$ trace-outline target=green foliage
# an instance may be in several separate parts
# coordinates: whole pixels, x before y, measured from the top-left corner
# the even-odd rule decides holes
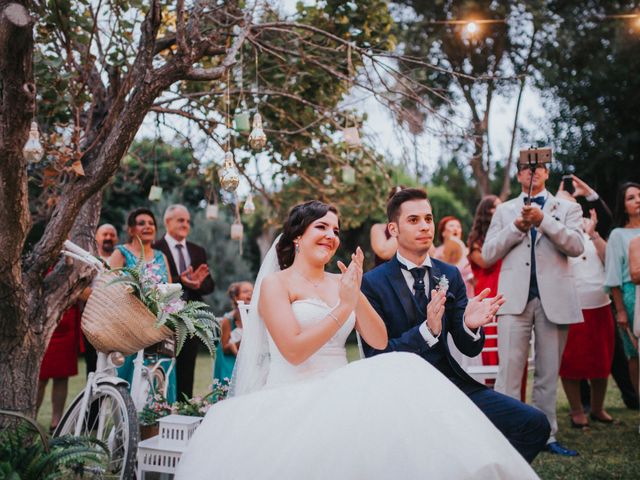
[[[474,212],[477,204],[480,198],[477,190],[475,187],[475,183],[468,166],[464,165],[463,161],[458,157],[454,156],[447,162],[440,162],[435,171],[430,178],[430,185],[440,186],[442,188],[446,188],[458,201],[462,203],[469,212]]]
[[[452,215],[460,219],[465,232],[469,231],[473,218],[471,213],[459,199],[450,191],[444,186],[429,186],[428,193],[432,208],[436,225],[440,218],[448,215]]]
[[[66,436],[50,439],[47,449],[32,427],[22,423],[14,429],[6,429],[0,433],[0,480],[49,480],[69,478],[74,475],[78,478],[85,478],[85,473],[89,473],[94,478],[104,472],[109,459],[108,447],[95,438]]]
[[[117,227],[124,224],[128,213],[136,207],[153,207],[154,203],[148,199],[149,189],[155,183],[162,187],[165,195],[173,193],[173,203],[182,203],[191,209],[197,206],[205,196],[207,181],[198,162],[194,159],[192,151],[185,146],[174,146],[159,139],[144,139],[134,143],[121,163],[121,167],[110,184],[104,189],[101,222],[111,223]],[[161,219],[162,214],[156,218]]]
[[[204,210],[192,211],[192,228],[188,239],[206,248],[208,256],[208,262],[212,276],[217,287],[212,294],[204,298],[218,317],[230,308],[230,301],[226,292],[229,285],[236,281],[252,281],[256,276],[260,262],[259,252],[255,243],[255,236],[247,234],[243,240],[243,255],[239,255],[239,243],[230,239],[230,229],[233,218],[230,206],[221,205],[220,217],[215,220],[206,220]],[[250,231],[245,222],[245,233]]]
[[[156,394],[151,401],[147,402],[142,411],[138,413],[138,418],[141,425],[147,426],[156,425],[161,418],[173,414],[190,416],[203,417],[212,405],[226,398],[229,390],[229,383],[220,383],[216,378],[205,395],[189,398],[185,395],[183,400],[178,401],[170,405],[164,397],[160,394]]]
[[[640,30],[632,26],[632,20],[604,18],[604,14],[630,13],[638,6],[636,1],[588,2],[575,1],[545,2],[553,18],[545,32],[544,47],[537,59],[535,66],[540,74],[536,76],[537,84],[544,94],[547,110],[553,118],[550,126],[544,125],[544,132],[553,139],[556,159],[564,170],[574,167],[575,173],[595,189],[612,207],[617,187],[623,180],[640,180],[640,130],[638,126],[638,114],[640,103]],[[537,132],[530,135],[537,140]]]

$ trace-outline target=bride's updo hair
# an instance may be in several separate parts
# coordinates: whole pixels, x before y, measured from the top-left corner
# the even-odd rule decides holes
[[[338,216],[338,211],[335,206],[331,205],[315,200],[295,205],[290,211],[287,219],[284,224],[282,235],[276,247],[279,265],[282,271],[292,265],[295,255],[295,250],[294,239],[304,234],[309,225],[313,222],[325,216],[328,212],[332,212]]]

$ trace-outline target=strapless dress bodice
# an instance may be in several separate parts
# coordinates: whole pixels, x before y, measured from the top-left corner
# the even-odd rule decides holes
[[[284,358],[270,336],[268,335],[270,355],[270,367],[266,385],[268,388],[307,380],[313,378],[321,377],[347,364],[347,360],[345,344],[348,336],[355,325],[355,315],[352,313],[344,324],[324,346],[305,361],[298,365],[291,364]],[[294,301],[291,305],[294,314],[303,330],[323,320],[334,307],[329,306],[322,299],[311,298]]]

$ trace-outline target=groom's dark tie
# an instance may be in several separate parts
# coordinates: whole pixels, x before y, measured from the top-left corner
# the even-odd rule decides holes
[[[427,267],[416,267],[409,270],[414,279],[414,295],[420,310],[421,314],[426,316],[426,310],[428,299],[426,294],[424,278],[427,272]],[[407,269],[406,266],[402,265],[403,269]]]

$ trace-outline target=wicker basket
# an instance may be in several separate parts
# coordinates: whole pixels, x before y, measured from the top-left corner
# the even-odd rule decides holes
[[[98,351],[106,353],[116,351],[128,355],[159,342],[173,335],[172,331],[166,326],[155,328],[156,318],[139,299],[130,293],[124,284],[106,285],[114,278],[112,273],[103,273],[98,278],[94,285],[92,293],[87,302],[83,313],[81,327],[87,338]]]

